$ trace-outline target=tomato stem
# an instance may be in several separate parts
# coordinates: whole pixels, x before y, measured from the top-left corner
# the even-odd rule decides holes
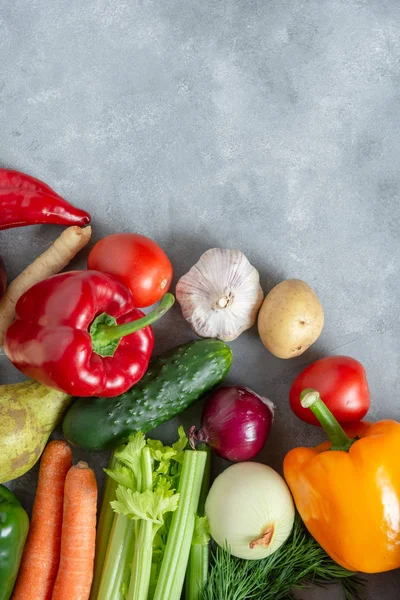
[[[321,398],[319,392],[311,388],[307,388],[300,393],[300,401],[303,408],[309,408],[317,418],[332,443],[330,450],[336,450],[347,452],[356,440],[355,438],[349,438],[341,426]]]

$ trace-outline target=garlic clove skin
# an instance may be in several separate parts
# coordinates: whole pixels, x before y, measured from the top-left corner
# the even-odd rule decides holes
[[[250,263],[244,254],[238,250],[214,248],[205,252],[194,266],[183,276],[179,280],[176,287],[176,297],[181,307],[183,315],[198,336],[216,338],[226,342],[236,339],[241,333],[254,325],[258,311],[263,301],[264,295],[260,284],[258,271]]]

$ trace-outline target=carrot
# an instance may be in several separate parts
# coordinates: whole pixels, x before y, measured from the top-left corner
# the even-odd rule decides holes
[[[72,463],[72,454],[70,446],[65,442],[60,440],[56,440],[49,443],[44,451],[41,459],[37,489],[28,536],[23,555],[18,576],[11,600],[50,600],[58,568],[60,549],[63,511],[63,500],[65,480]]]
[[[5,333],[8,327],[12,322],[15,316],[15,306],[19,298],[31,287],[35,284],[61,271],[89,241],[91,237],[91,227],[88,226],[82,229],[77,226],[72,226],[64,230],[61,234],[46,251],[37,258],[19,275],[9,285],[0,303],[0,347],[3,346]]]
[[[95,549],[97,497],[97,487],[95,475],[85,462],[81,461],[71,468],[67,475],[64,494],[64,505],[60,559],[59,568],[51,600],[88,600],[92,583]]]

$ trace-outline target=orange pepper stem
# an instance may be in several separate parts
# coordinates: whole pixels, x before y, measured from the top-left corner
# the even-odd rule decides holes
[[[300,401],[303,408],[309,408],[317,418],[332,443],[330,450],[341,451],[347,452],[356,440],[356,438],[349,438],[341,426],[321,398],[319,392],[311,388],[307,388],[300,393]]]

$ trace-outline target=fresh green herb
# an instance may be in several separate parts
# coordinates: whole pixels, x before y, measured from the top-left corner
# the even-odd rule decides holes
[[[257,561],[244,560],[233,557],[223,549],[217,547],[213,554],[213,564],[205,587],[202,596],[202,600],[289,600],[293,598],[292,589],[297,588],[304,588],[311,584],[324,585],[341,582],[345,600],[362,600],[361,590],[363,583],[359,577],[334,562],[308,533],[300,518],[297,515],[292,533],[286,543],[281,546],[275,553],[264,559]]]

